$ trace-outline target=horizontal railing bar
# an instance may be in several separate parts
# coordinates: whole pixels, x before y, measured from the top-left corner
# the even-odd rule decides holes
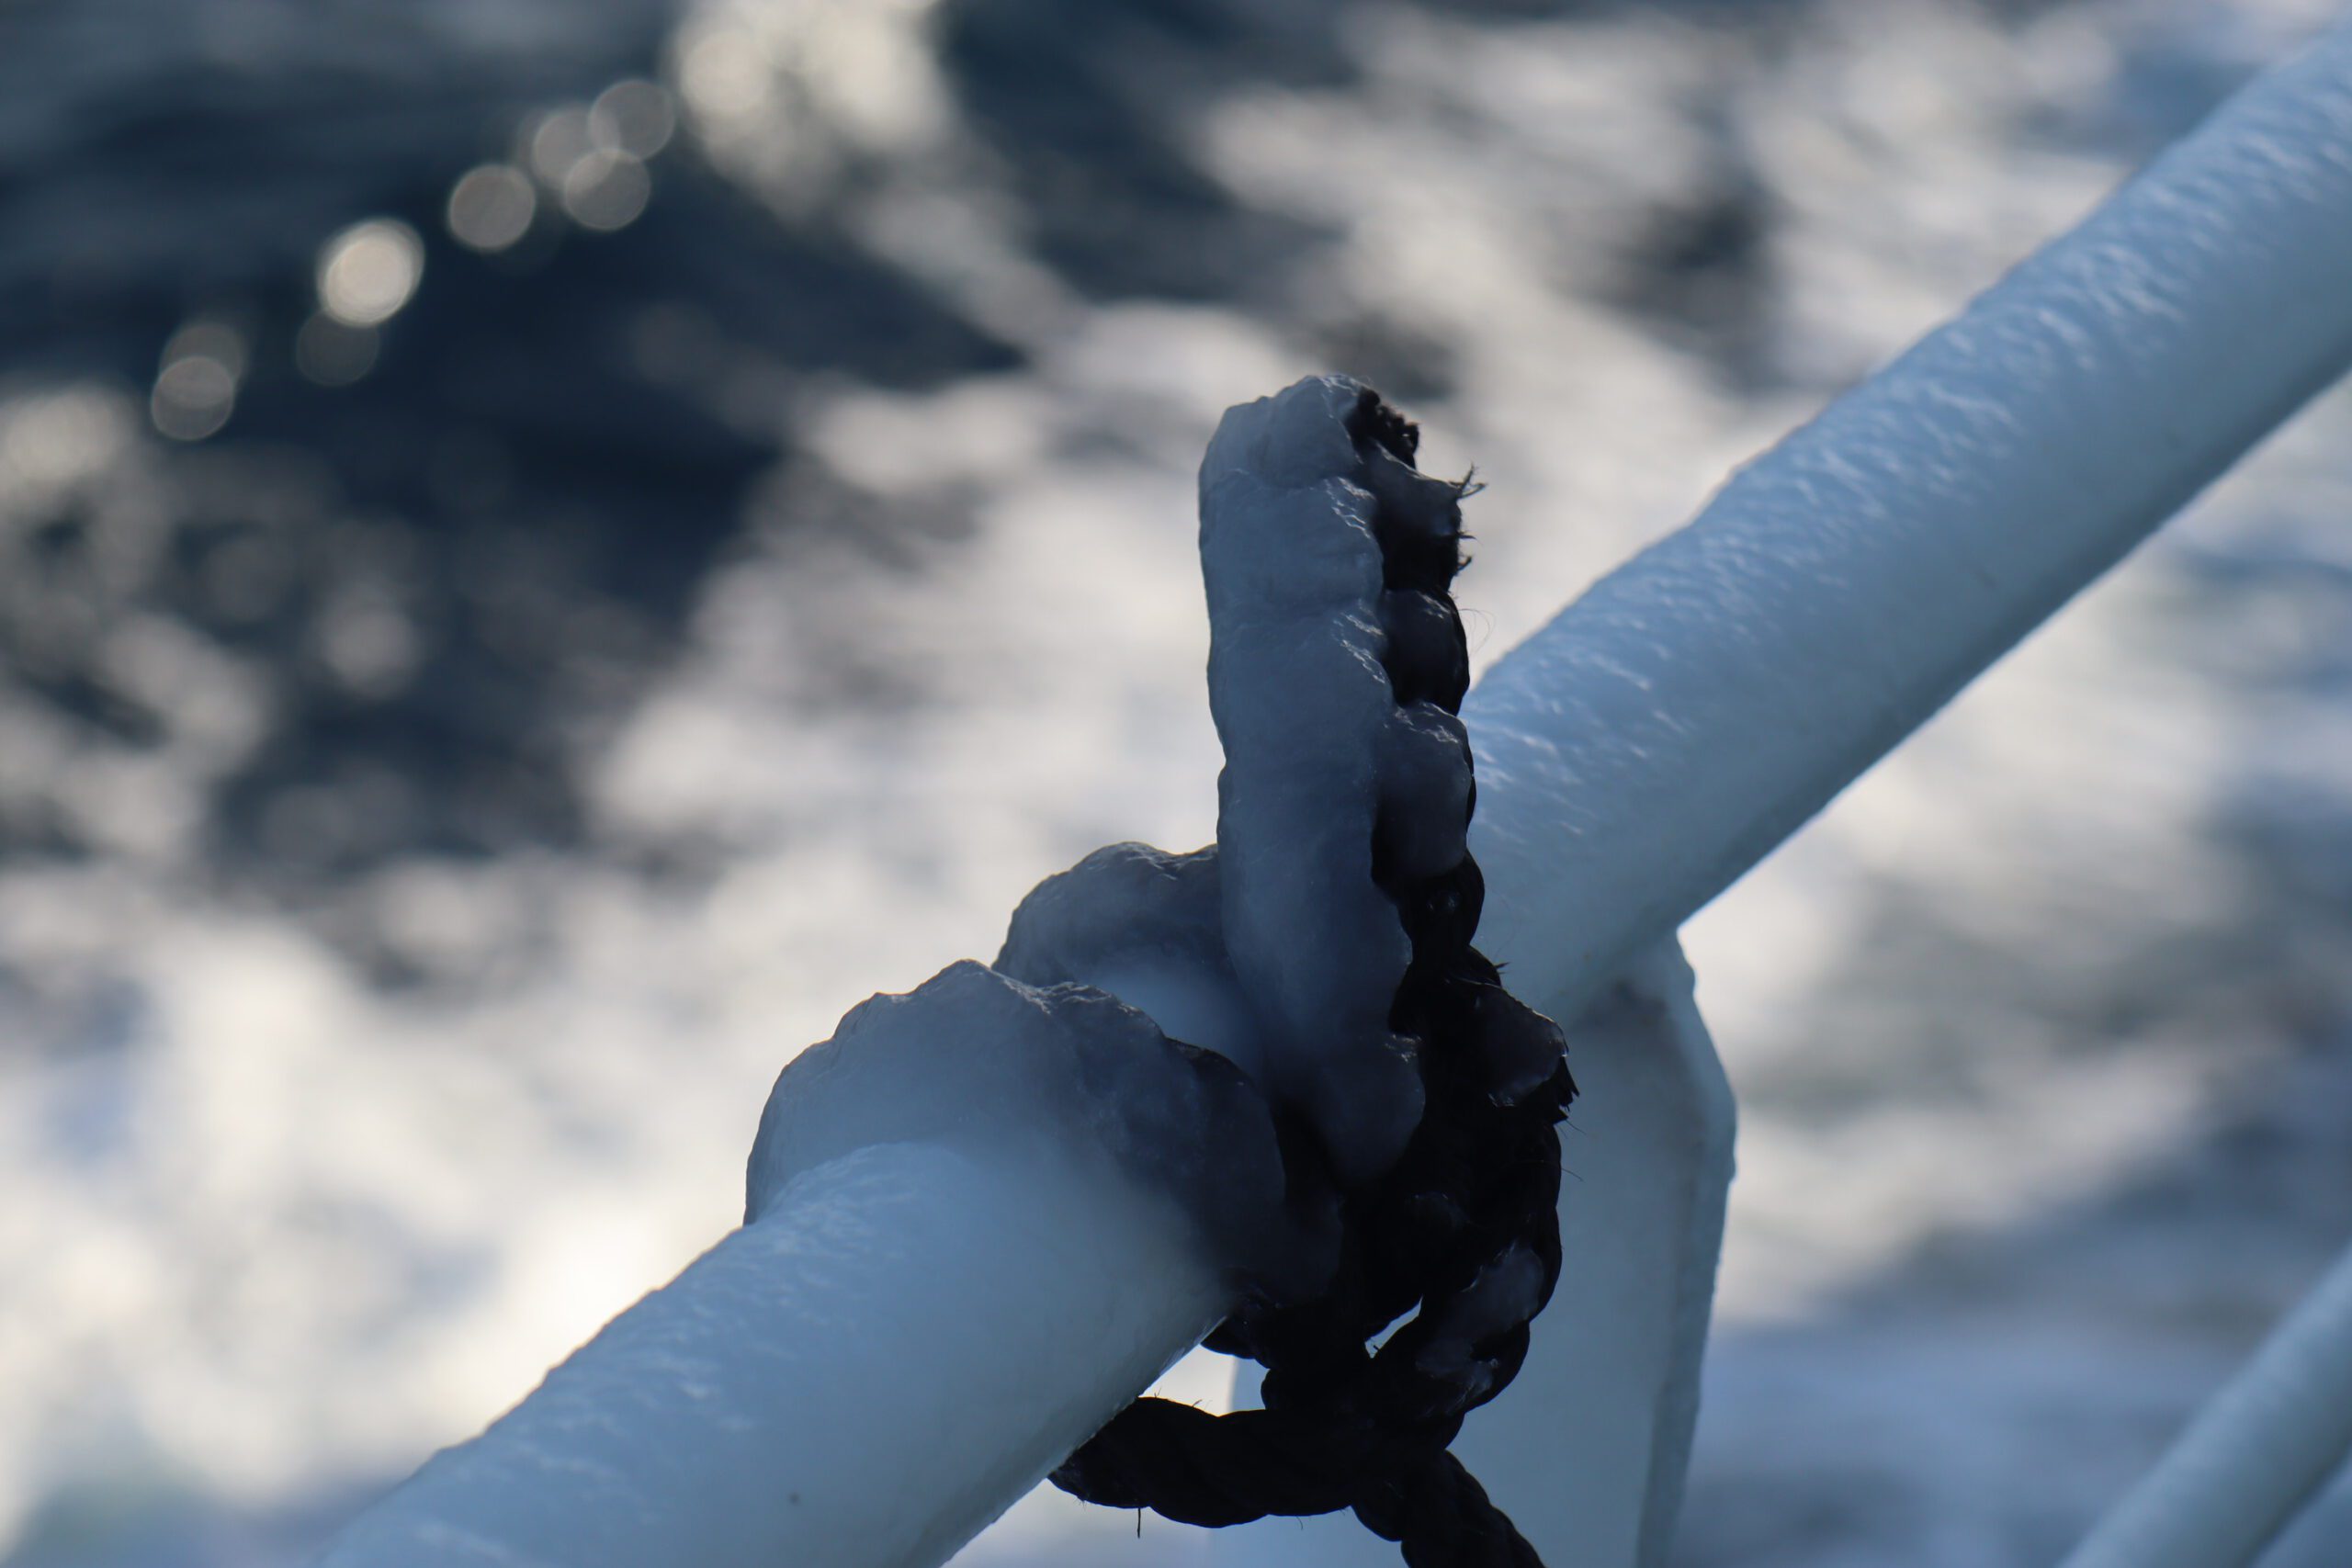
[[[1083,1163],[999,1145],[979,1153],[925,1143],[881,1143],[826,1163],[789,1182],[759,1223],[734,1231],[670,1283],[622,1314],[481,1437],[442,1453],[347,1530],[323,1560],[332,1568],[754,1568],[941,1562],[1211,1327],[1226,1308],[1222,1277],[1195,1253],[1170,1206]]]

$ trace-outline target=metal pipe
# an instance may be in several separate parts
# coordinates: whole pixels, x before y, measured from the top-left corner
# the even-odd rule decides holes
[[[2352,1251],[2347,1251],[2307,1297],[2277,1327],[2251,1360],[2199,1413],[2157,1464],[2065,1561],[2064,1568],[2245,1568],[2352,1455]]]
[[[1473,843],[1488,882],[1487,949],[1518,974],[1538,965],[1560,977],[1555,1001],[1572,1006],[1727,886],[1982,671],[2352,363],[2352,29],[2344,26],[2253,83],[2068,233],[2018,267],[1963,312],[1733,478],[1695,520],[1603,580],[1487,673],[1464,711],[1476,744],[1480,800],[1509,799],[1512,810],[1480,813]]]
[[[734,1231],[671,1282],[623,1313],[482,1436],[438,1455],[337,1540],[321,1568],[623,1568],[938,1563],[984,1526],[1212,1326],[1227,1307],[1225,1280],[1195,1250],[1174,1207],[1120,1180],[1103,1162],[997,1145],[981,1154],[932,1143],[882,1143],[824,1163],[791,1180],[759,1223]]]

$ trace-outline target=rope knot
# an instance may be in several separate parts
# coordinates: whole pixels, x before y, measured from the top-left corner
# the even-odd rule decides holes
[[[1414,469],[1419,430],[1365,387],[1342,422],[1355,466],[1343,479],[1372,502],[1369,528],[1381,551],[1381,660],[1395,713],[1378,735],[1381,797],[1369,844],[1372,880],[1390,904],[1410,950],[1385,1020],[1390,1041],[1418,1077],[1419,1113],[1399,1152],[1366,1175],[1361,1148],[1334,1148],[1329,1110],[1271,1094],[1291,1194],[1335,1197],[1341,1224],[1337,1264],[1317,1294],[1281,1297],[1263,1288],[1204,1341],[1211,1348],[1263,1363],[1262,1408],[1219,1416],[1149,1396],[1134,1402],[1052,1474],[1056,1485],[1089,1501],[1209,1527],[1349,1508],[1376,1535],[1398,1542],[1408,1568],[1542,1568],[1536,1553],[1448,1450],[1468,1413],[1506,1389],[1528,1353],[1532,1322],[1551,1296],[1562,1268],[1556,1209],[1561,1171],[1556,1127],[1575,1092],[1557,1025],[1510,996],[1496,967],[1472,947],[1485,887],[1465,840],[1475,796],[1470,750],[1457,714],[1467,685],[1467,649],[1450,583],[1464,564],[1459,502],[1476,487],[1430,479]]]

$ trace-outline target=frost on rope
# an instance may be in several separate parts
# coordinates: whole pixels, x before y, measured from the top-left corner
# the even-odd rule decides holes
[[[1421,1116],[1421,1085],[1408,1047],[1389,1033],[1389,1013],[1411,953],[1396,908],[1374,879],[1374,845],[1387,825],[1409,864],[1437,869],[1460,862],[1467,814],[1466,740],[1454,716],[1394,688],[1384,666],[1384,554],[1373,523],[1380,502],[1427,529],[1429,547],[1457,548],[1447,517],[1458,489],[1420,476],[1372,443],[1357,444],[1349,423],[1363,389],[1344,378],[1318,378],[1228,412],[1210,444],[1200,475],[1203,567],[1214,637],[1209,671],[1210,705],[1227,760],[1218,784],[1223,923],[1235,971],[1269,1033],[1268,1089],[1308,1111],[1342,1175],[1359,1180],[1392,1162]],[[1419,625],[1408,594],[1396,597],[1399,625]]]

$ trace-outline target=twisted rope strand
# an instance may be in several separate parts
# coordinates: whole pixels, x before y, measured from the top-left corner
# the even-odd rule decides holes
[[[1351,1508],[1368,1529],[1398,1544],[1408,1568],[1542,1568],[1537,1554],[1448,1449],[1468,1412],[1499,1393],[1516,1375],[1560,1272],[1558,1125],[1574,1093],[1558,1027],[1510,996],[1496,967],[1471,945],[1484,897],[1483,877],[1465,849],[1433,874],[1407,869],[1430,840],[1458,842],[1476,795],[1472,783],[1460,823],[1430,824],[1384,810],[1375,829],[1373,879],[1396,906],[1412,953],[1388,1019],[1393,1033],[1416,1042],[1426,1110],[1403,1154],[1385,1173],[1352,1190],[1340,1184],[1318,1139],[1295,1108],[1276,1106],[1292,1188],[1339,1191],[1343,1225],[1340,1264],[1329,1288],[1315,1300],[1250,1302],[1208,1337],[1209,1348],[1263,1363],[1262,1408],[1217,1416],[1158,1398],[1137,1399],[1052,1474],[1055,1484],[1088,1501],[1210,1527]],[[1419,430],[1365,388],[1349,421],[1385,566],[1385,669],[1399,708],[1423,703],[1455,716],[1469,683],[1466,645],[1450,584],[1464,564],[1458,501],[1475,487],[1455,486],[1438,530],[1411,516],[1384,465],[1413,470]],[[1371,1341],[1409,1312],[1414,1314],[1374,1350]]]

